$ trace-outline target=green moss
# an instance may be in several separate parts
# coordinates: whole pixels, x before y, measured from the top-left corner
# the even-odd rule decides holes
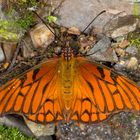
[[[33,19],[33,14],[30,12],[23,17],[17,20],[17,24],[22,28],[26,30],[28,30],[31,25],[32,25]]]
[[[6,19],[0,20],[0,37],[5,40],[11,41],[15,41],[19,40],[20,37],[29,29],[33,22],[33,13],[27,9],[29,8],[27,7],[31,7],[37,5],[37,4],[36,0],[18,0],[14,2],[9,6],[10,8],[5,11]],[[15,16],[16,15],[18,16]]]
[[[140,47],[140,31],[134,31],[136,32],[132,32],[128,34],[128,41],[129,41],[131,46],[134,45],[137,47]]]
[[[29,29],[33,22],[33,14],[32,12],[28,10],[28,8],[36,6],[37,4],[36,0],[17,0],[17,4],[16,6],[14,5],[11,7],[15,10],[17,9],[19,16],[16,20],[16,22],[22,29],[27,30]]]
[[[18,32],[17,27],[18,29],[18,25],[13,21],[9,20],[0,20],[0,37],[1,37],[6,40],[8,40],[15,41],[19,39],[18,33],[16,32]]]
[[[24,135],[16,128],[8,128],[4,126],[0,126],[0,140],[36,140],[32,138],[30,138]]]
[[[140,46],[140,38],[134,38],[136,39],[131,39],[130,44],[131,42],[131,46],[132,45]]]
[[[134,15],[138,16],[139,12],[139,9],[138,0],[135,0],[134,3]]]
[[[48,22],[51,23],[55,23],[57,19],[57,17],[49,15],[47,18]]]

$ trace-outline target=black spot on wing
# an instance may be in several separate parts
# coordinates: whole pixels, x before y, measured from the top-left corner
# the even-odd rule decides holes
[[[48,86],[50,82],[48,84],[47,82],[43,89],[43,95],[47,89]]]
[[[35,69],[33,72],[33,77],[32,75],[33,82],[36,78],[36,76],[40,70],[39,68]]]
[[[91,103],[91,100],[89,98],[85,98],[81,100],[83,101],[81,102],[88,101]]]
[[[92,92],[93,94],[94,90],[90,82],[88,81],[86,81],[88,85]]]
[[[99,71],[102,78],[104,79],[105,75],[102,67],[98,66],[97,67],[98,72]]]

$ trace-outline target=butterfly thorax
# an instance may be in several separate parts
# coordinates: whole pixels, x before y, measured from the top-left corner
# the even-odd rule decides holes
[[[69,43],[68,41],[66,45],[62,50],[62,59],[64,59],[65,61],[69,61],[73,58],[74,54],[73,56],[73,51],[71,47],[70,48]]]

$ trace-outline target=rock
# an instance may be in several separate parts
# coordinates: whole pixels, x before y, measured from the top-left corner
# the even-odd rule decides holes
[[[136,57],[131,57],[129,61],[127,63],[126,68],[129,69],[136,69],[138,66],[138,61]]]
[[[39,24],[38,24],[30,31],[30,35],[35,48],[42,47],[46,48],[47,46],[51,44],[54,40],[54,34],[47,28],[45,24],[41,23]],[[53,32],[55,31],[50,27]]]
[[[3,43],[3,49],[5,53],[6,61],[6,62],[10,62],[12,59],[14,55],[17,45],[18,44],[14,44],[9,42],[10,43]]]
[[[34,52],[34,46],[33,46],[31,38],[27,35],[22,41],[21,43],[21,47],[22,55],[24,58],[33,57],[35,55]]]
[[[120,55],[122,58],[125,54],[125,51],[124,50],[120,48],[116,48],[115,51],[119,57]]]
[[[137,26],[139,22],[139,21],[136,17],[132,15],[130,15],[120,16],[122,15],[118,16],[110,21],[111,22],[108,22],[104,28],[104,33],[108,36],[114,39],[115,38],[120,37],[118,36],[122,36],[134,31],[134,29],[135,31]]]
[[[3,68],[6,69],[9,67],[9,63],[7,62],[3,64]]]
[[[119,46],[119,43],[126,39],[127,39],[127,35],[122,35],[124,36],[120,36],[116,38],[114,38],[114,42],[115,40],[118,44]]]
[[[70,34],[76,35],[80,35],[80,33],[81,33],[79,29],[75,27],[70,27],[67,32]]]
[[[0,63],[4,61],[5,60],[5,56],[3,51],[2,48],[1,43],[0,45]]]
[[[119,48],[125,49],[130,43],[128,40],[124,40],[119,44]]]
[[[46,136],[53,135],[55,132],[55,124],[51,123],[53,124],[42,125],[44,124],[38,124],[28,120],[25,118],[24,118],[27,125],[35,136],[37,137]]]
[[[86,53],[95,45],[97,38],[93,36],[87,36],[81,35],[79,39],[79,43],[80,51],[79,49],[80,53],[84,54],[85,53]]]
[[[62,48],[58,46],[54,48],[54,50],[55,54],[59,55],[61,53],[62,49]]]
[[[103,61],[114,62],[118,61],[118,59],[114,50],[113,49],[112,47],[111,49],[111,42],[109,38],[105,36],[102,38],[102,39],[97,42],[94,46],[87,54],[88,56],[89,54],[91,58],[97,61]],[[93,55],[90,55],[91,54]]]
[[[131,47],[127,47],[125,51],[127,51],[125,52],[133,56],[137,55],[139,52],[138,53],[138,48],[135,46],[129,46]]]
[[[58,15],[59,19],[58,17],[57,23],[66,27],[70,27],[74,26],[83,31],[85,28],[97,14],[104,10],[109,11],[99,16],[93,23],[90,27],[93,26],[98,29],[101,33],[103,28],[113,15],[116,15],[116,13],[120,13],[120,12],[124,11],[128,14],[133,14],[133,5],[126,1],[114,0],[115,1],[105,0],[88,0],[84,1],[78,0],[66,0],[60,5],[60,2],[59,0],[55,0],[59,4],[54,4],[60,7],[55,10],[55,14]],[[118,12],[108,12],[112,10],[116,11]]]
[[[62,26],[60,28],[60,32],[62,33],[67,32],[67,28]]]
[[[78,127],[73,125],[68,129],[66,130],[64,127],[60,128],[60,133],[59,131],[58,139],[63,140],[137,140],[137,138],[139,134],[140,126],[139,128],[140,117],[134,117],[136,116],[132,113],[127,113],[123,112],[117,114],[112,117],[107,121],[103,122],[99,124],[88,124],[86,123],[82,130],[80,127]],[[134,122],[135,119],[135,124]],[[128,132],[129,130],[129,134]]]
[[[119,72],[123,71],[125,69],[125,65],[126,65],[125,61],[122,60],[120,61],[116,64],[115,63],[114,69]]]

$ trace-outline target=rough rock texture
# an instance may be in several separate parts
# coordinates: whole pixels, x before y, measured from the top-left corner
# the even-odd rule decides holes
[[[102,14],[92,25],[96,27],[100,31],[101,31],[103,27],[107,22],[113,15],[124,11],[129,14],[133,14],[133,5],[128,2],[129,1],[115,0],[112,1],[108,0],[75,0],[64,0],[60,8],[54,12],[61,18],[58,18],[58,23],[61,25],[68,27],[76,26],[77,27],[81,30],[83,30],[97,14],[106,9],[107,13]],[[60,1],[57,2],[60,3]]]
[[[139,124],[140,126],[140,118],[130,113],[123,113],[123,112],[114,116],[108,121],[103,122],[98,124],[90,125],[91,124],[82,125],[79,127],[75,125],[69,124],[66,128],[66,124],[61,127],[61,124],[59,127],[60,131],[57,134],[60,140],[71,140],[69,139],[76,140],[139,140],[140,129]]]
[[[50,29],[47,28],[45,24],[42,23],[38,24],[30,31],[30,35],[35,48],[40,47],[45,47],[45,48],[54,41],[54,34],[52,32],[54,32],[52,28],[50,27],[49,27]],[[51,31],[50,30],[51,28]]]
[[[89,56],[94,60],[99,61],[103,61],[114,62],[118,61],[118,59],[115,52],[114,51],[111,47],[111,42],[109,38],[105,36],[97,42],[89,52],[88,55],[91,54],[93,54]]]

